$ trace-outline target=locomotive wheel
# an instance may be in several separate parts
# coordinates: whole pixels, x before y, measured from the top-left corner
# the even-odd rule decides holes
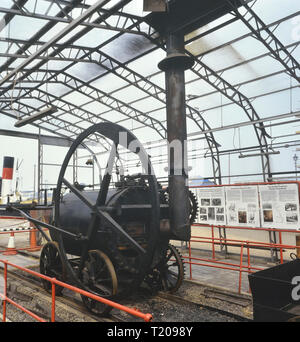
[[[181,285],[184,278],[184,266],[182,258],[180,254],[176,248],[169,243],[165,257],[160,262],[145,279],[146,283],[153,289],[160,290],[171,293],[175,293]]]
[[[86,288],[90,289],[92,293],[97,293],[101,297],[106,299],[110,299],[117,294],[117,278],[114,267],[112,263],[106,254],[99,250],[90,250],[88,253],[88,257],[83,268],[81,273],[81,277],[82,281]],[[112,307],[88,297],[83,295],[81,295],[83,303],[88,309],[90,311],[98,315],[107,315],[112,309]]]
[[[184,278],[184,268],[183,261],[180,254],[177,249],[173,246],[169,244],[166,256],[160,270],[163,290],[171,293],[175,293],[181,285]]]
[[[41,252],[40,259],[40,273],[49,277],[53,277],[61,281],[65,281],[66,277],[66,271],[63,265],[62,257],[58,247],[58,243],[51,241],[45,244]],[[40,279],[44,288],[48,292],[52,292],[52,286],[50,282],[44,279]],[[55,291],[56,295],[61,295],[64,288],[60,286],[56,285]]]

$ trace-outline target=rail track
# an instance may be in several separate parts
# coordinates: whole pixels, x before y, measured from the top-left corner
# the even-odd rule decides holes
[[[213,306],[197,303],[196,303],[173,294],[165,293],[162,292],[158,294],[158,297],[165,299],[171,302],[174,302],[179,304],[186,305],[188,304],[198,306],[200,309],[209,311],[217,313],[220,315],[234,319],[236,321],[244,322],[248,322],[253,321],[249,318],[232,312],[217,308]]]
[[[235,307],[242,308],[250,304],[250,299],[246,299],[236,295],[222,292],[206,288],[203,293],[197,296],[197,299],[202,296],[202,301],[191,299],[182,294],[181,289],[177,295],[164,292],[154,293],[150,293],[148,289],[143,288],[119,303],[145,312],[153,314],[153,322],[211,322],[215,321],[226,322],[240,322],[251,321],[251,318],[238,312],[233,312],[228,309],[230,301]],[[41,285],[40,280],[30,274],[17,270],[13,270],[9,269],[8,284],[9,282],[8,293],[9,297],[30,310],[37,315],[50,322],[51,316],[51,295]],[[64,288],[62,296],[56,296],[56,321],[63,322],[81,321],[86,322],[139,322],[142,320],[126,313],[115,309],[106,317],[100,317],[93,314],[85,308],[81,300],[80,295]],[[9,305],[7,312],[8,318],[12,321],[31,321],[34,319]],[[206,298],[217,298],[215,305],[210,305],[211,301]],[[187,282],[184,282],[183,286],[193,286]],[[188,288],[186,292],[190,293],[192,289]],[[37,265],[33,270],[38,271]],[[224,305],[218,305],[221,301]],[[1,269],[0,273],[4,273]],[[197,287],[194,291],[198,291]]]
[[[32,312],[47,321],[51,321],[51,294],[44,290],[39,280],[37,280],[34,276],[22,272],[18,270],[16,271],[9,270],[8,283],[8,297],[14,300],[19,304],[25,307]],[[77,294],[64,288],[64,296],[56,296],[55,302],[56,304],[56,314],[55,321],[60,322],[78,321],[91,322],[123,322],[122,318],[111,315],[104,317],[100,317],[93,314],[85,308],[78,294]],[[30,316],[15,308],[11,305],[8,305],[7,314],[9,321],[24,321],[34,321]],[[4,272],[1,269],[0,274]]]

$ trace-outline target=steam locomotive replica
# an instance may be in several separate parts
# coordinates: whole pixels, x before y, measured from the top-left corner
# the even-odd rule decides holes
[[[22,211],[23,215],[37,227],[47,240],[41,251],[40,258],[40,273],[71,284],[107,299],[118,300],[132,293],[143,283],[154,289],[175,292],[180,286],[184,277],[184,266],[182,258],[178,250],[170,244],[170,240],[188,241],[190,237],[190,226],[197,216],[197,202],[193,193],[189,192],[189,203],[183,203],[182,208],[186,207],[188,211],[187,223],[178,230],[173,231],[170,216],[170,189],[160,187],[154,174],[150,159],[142,145],[131,132],[116,124],[105,122],[93,126],[81,133],[71,146],[61,167],[54,195],[52,223],[40,222]],[[86,190],[79,183],[71,184],[66,177],[66,170],[78,146],[85,146],[85,139],[92,135],[107,139],[111,142],[108,162],[98,190]],[[118,181],[112,185],[112,176],[120,146],[137,155],[143,169],[142,173],[131,175],[121,175]],[[101,315],[107,314],[111,307],[82,295],[83,304],[92,312]],[[48,281],[42,280],[45,290],[51,290],[51,285]],[[44,232],[42,227],[48,227],[51,239]],[[63,288],[56,287],[56,294],[62,293]],[[189,191],[187,187],[183,191]]]

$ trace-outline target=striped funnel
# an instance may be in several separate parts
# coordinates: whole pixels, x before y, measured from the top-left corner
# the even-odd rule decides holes
[[[8,201],[8,196],[12,194],[12,184],[13,174],[14,158],[5,156],[3,162],[2,182],[1,191],[2,204],[6,204]]]

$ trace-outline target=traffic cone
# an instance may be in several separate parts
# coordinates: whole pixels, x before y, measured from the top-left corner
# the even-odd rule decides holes
[[[37,245],[36,231],[30,231],[30,246],[27,250],[27,251],[31,251],[31,252],[35,251],[39,251],[41,248],[42,247]]]
[[[17,251],[15,247],[15,242],[14,233],[12,232],[11,231],[10,236],[8,241],[8,245],[5,252],[3,252],[3,255],[16,255],[17,253]]]

